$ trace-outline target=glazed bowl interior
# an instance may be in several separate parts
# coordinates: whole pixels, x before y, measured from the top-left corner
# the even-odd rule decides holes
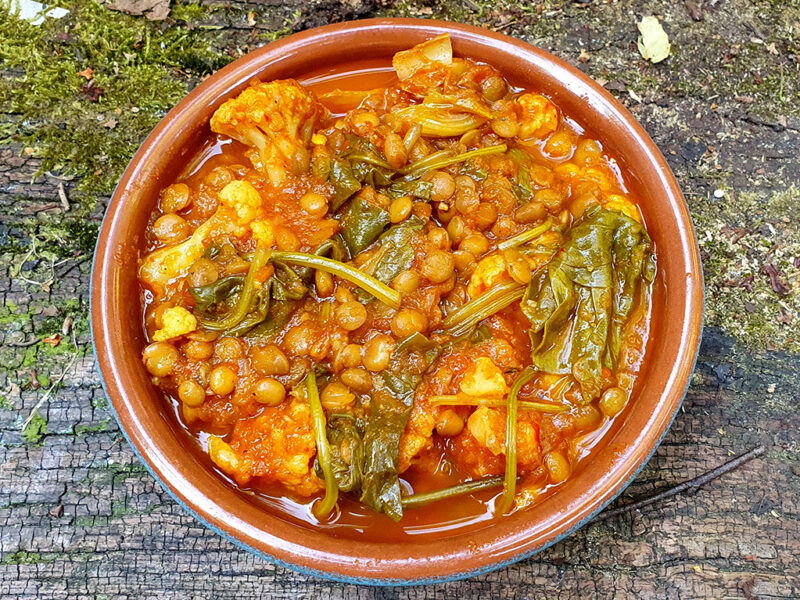
[[[542,51],[517,40],[472,27],[439,22],[392,19],[363,21],[320,28],[286,38],[241,58],[202,83],[159,124],[131,162],[112,199],[99,237],[92,279],[92,326],[99,367],[120,425],[141,458],[171,494],[195,516],[227,538],[270,559],[299,570],[336,579],[366,583],[423,583],[468,576],[494,569],[534,553],[578,527],[620,493],[655,449],[680,405],[694,364],[702,322],[702,284],[695,240],[685,203],[664,159],[638,124],[608,93],[579,72]],[[545,93],[608,148],[618,161],[626,182],[637,195],[657,252],[658,276],[654,293],[654,313],[646,364],[629,408],[620,416],[579,471],[553,495],[533,507],[492,522],[479,530],[400,544],[394,544],[336,538],[323,531],[299,525],[269,511],[221,478],[177,426],[172,412],[142,366],[139,354],[145,345],[136,271],[143,233],[162,187],[174,181],[210,135],[208,122],[214,110],[255,78],[262,80],[292,77],[321,88],[356,72],[360,81],[382,80],[393,53],[446,31],[451,33],[455,55],[493,64],[515,85]]]

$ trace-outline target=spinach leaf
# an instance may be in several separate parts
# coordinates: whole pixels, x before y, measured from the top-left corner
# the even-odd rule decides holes
[[[335,212],[355,193],[361,189],[361,183],[354,175],[352,167],[347,160],[332,160],[330,168],[329,181],[334,186],[334,196],[331,204],[330,211]]]
[[[300,301],[294,300],[271,302],[265,319],[257,325],[249,330],[245,335],[248,339],[273,339],[280,333],[289,321],[293,312],[297,307]],[[275,298],[278,299],[276,294]]]
[[[276,299],[282,302],[288,300],[299,300],[303,298],[308,290],[301,276],[297,273],[289,266],[284,263],[275,260],[273,263],[275,270],[273,278],[273,293]]]
[[[238,325],[226,331],[224,335],[235,336],[242,336],[247,334],[247,332],[264,321],[267,317],[270,306],[270,290],[273,279],[270,279],[256,295],[256,299],[253,308]]]
[[[363,476],[364,460],[362,441],[362,435],[355,417],[348,414],[334,414],[328,419],[327,428],[327,437],[330,449],[330,458],[335,478],[340,491],[349,492],[360,489]]]
[[[370,413],[363,440],[364,454],[364,471],[361,492],[361,501],[378,512],[384,512],[396,521],[402,517],[401,488],[398,469],[400,440],[404,431],[412,407],[415,390],[421,376],[405,373],[400,369],[392,371],[388,370],[380,373],[376,380],[376,384],[370,405]]]
[[[406,426],[412,407],[415,394],[425,368],[435,360],[439,353],[434,343],[423,336],[412,335],[401,342],[396,348],[389,367],[375,376],[375,389],[370,404],[370,411],[363,437],[363,476],[361,484],[361,501],[379,512],[384,512],[397,522],[402,516],[402,492],[398,471],[400,441]],[[424,352],[425,363],[418,372],[410,368],[411,363],[408,359],[410,352]]]
[[[409,268],[413,264],[414,254],[413,239],[424,226],[424,221],[415,215],[405,221],[389,228],[376,242],[380,248],[373,258],[362,266],[362,270],[388,285],[400,272]]]
[[[386,192],[393,198],[397,198],[403,196],[413,196],[425,200],[430,200],[432,185],[430,182],[422,181],[417,178],[412,180],[404,180],[393,182]]]
[[[189,287],[189,292],[195,302],[195,311],[204,315],[208,315],[223,305],[230,303],[238,294],[245,279],[244,275],[234,275],[219,279],[213,283],[202,286],[194,287]]]
[[[535,273],[521,301],[521,308],[531,322],[532,362],[539,370],[557,374],[572,374],[579,382],[586,402],[597,397],[601,390],[602,366],[614,368],[621,343],[622,329],[636,300],[636,295],[641,279],[652,280],[654,266],[651,239],[640,225],[625,215],[597,207],[587,213],[567,235],[564,245],[546,267]]]
[[[352,256],[357,255],[373,242],[383,231],[390,221],[388,212],[382,208],[370,202],[362,196],[357,196],[351,200],[341,219],[341,235]]]

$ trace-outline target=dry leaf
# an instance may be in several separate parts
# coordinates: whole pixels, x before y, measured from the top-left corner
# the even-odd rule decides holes
[[[158,21],[166,19],[170,11],[170,0],[114,0],[114,2],[104,5],[109,9],[135,16],[144,16],[149,20]]]
[[[91,67],[87,67],[85,70],[78,72],[77,71],[77,75],[83,77],[88,80],[91,80],[93,77],[93,70]]]
[[[664,60],[669,56],[670,50],[670,44],[669,39],[661,24],[655,16],[648,16],[641,19],[637,26],[641,34],[637,43],[639,51],[643,58],[649,60],[653,63],[657,63]]]
[[[53,347],[57,347],[62,339],[62,336],[58,334],[54,334],[41,340],[43,344],[47,344]]]

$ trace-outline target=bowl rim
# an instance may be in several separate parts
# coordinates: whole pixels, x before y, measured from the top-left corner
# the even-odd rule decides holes
[[[529,557],[553,545],[592,520],[629,485],[652,457],[675,418],[686,394],[699,351],[703,325],[703,276],[696,236],[686,202],[664,157],[639,123],[612,95],[582,72],[542,49],[506,35],[468,25],[434,20],[399,18],[376,18],[327,25],[297,33],[252,51],[211,75],[189,93],[160,121],[135,154],[112,194],[95,246],[90,287],[90,322],[98,372],[113,413],[125,438],[148,471],[179,505],[207,527],[237,546],[279,565],[298,572],[340,582],[373,585],[419,585],[453,581],[491,572]],[[540,542],[521,544],[521,548],[505,548],[501,557],[475,561],[473,567],[465,568],[448,556],[433,556],[427,564],[413,563],[427,572],[422,576],[400,577],[388,575],[399,570],[396,560],[384,566],[376,559],[369,574],[363,575],[363,564],[338,561],[336,552],[325,552],[323,561],[319,552],[298,553],[296,545],[283,538],[284,546],[272,547],[251,537],[247,542],[242,532],[221,517],[235,517],[222,509],[212,512],[208,506],[199,506],[189,498],[185,479],[180,486],[165,475],[172,467],[168,461],[157,461],[141,447],[148,437],[137,420],[132,421],[125,393],[118,376],[119,361],[109,349],[109,335],[105,327],[110,311],[106,288],[110,284],[117,259],[109,249],[109,239],[127,195],[127,186],[159,144],[169,144],[163,140],[179,115],[211,90],[216,91],[215,99],[227,97],[246,71],[254,71],[287,53],[311,46],[322,39],[355,34],[376,35],[385,27],[428,36],[449,32],[455,40],[466,39],[476,43],[499,45],[519,52],[532,62],[534,58],[581,86],[588,95],[582,99],[601,103],[608,114],[618,119],[646,155],[677,217],[680,247],[686,270],[685,311],[681,331],[681,342],[672,377],[662,395],[660,421],[648,421],[651,449],[640,456],[632,443],[627,449],[629,460],[616,469],[606,488],[575,509],[575,513],[588,506],[580,518],[560,523]],[[214,504],[210,497],[201,492],[200,496]],[[592,496],[584,491],[579,497]],[[450,564],[450,568],[435,567]]]

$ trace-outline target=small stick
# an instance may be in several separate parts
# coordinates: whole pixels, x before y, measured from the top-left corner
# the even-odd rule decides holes
[[[16,341],[7,342],[6,345],[10,347],[25,348],[32,346],[39,343],[40,339],[37,337],[33,337],[35,338],[24,341],[14,342]]]
[[[49,398],[56,387],[62,382],[68,371],[76,361],[78,356],[77,345],[76,347],[76,351],[63,369],[59,377],[50,386],[36,404],[24,421],[20,429],[23,432],[33,419],[35,415]],[[73,342],[75,342],[75,338],[73,336]]]
[[[63,212],[67,213],[70,209],[70,205],[65,189],[63,182],[59,182],[58,189],[58,194],[61,206]]]
[[[600,513],[593,521],[603,521],[613,517],[633,511],[684,492],[696,493],[701,487],[718,477],[765,453],[765,446],[759,446],[748,452],[739,456],[724,464],[695,478],[684,482],[657,494],[629,504]]]

